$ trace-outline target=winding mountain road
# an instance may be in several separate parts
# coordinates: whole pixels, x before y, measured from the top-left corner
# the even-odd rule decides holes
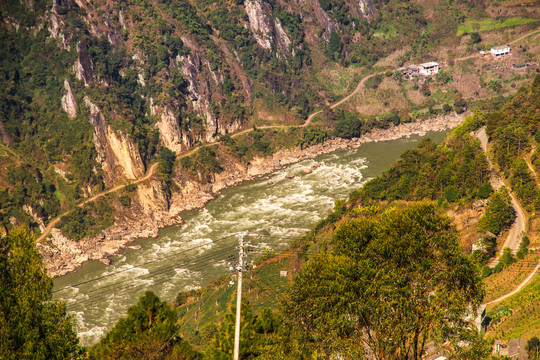
[[[510,248],[514,255],[518,250],[523,236],[527,228],[527,218],[525,213],[512,192],[508,191],[511,198],[511,204],[514,209],[516,214],[516,218],[509,231],[506,239],[498,255],[501,256],[505,248]],[[486,154],[486,158],[488,162],[490,170],[490,182],[495,192],[499,189],[504,186],[508,189],[510,189],[509,185],[505,183],[504,179],[500,177],[496,170],[487,153],[487,147],[488,141],[485,127],[483,127],[475,134],[480,141],[483,150]],[[488,264],[491,268],[497,265],[499,261],[499,257],[494,257]]]
[[[113,188],[97,194],[85,200],[77,205],[77,206],[81,207],[91,201],[93,201],[107,194],[118,191],[131,184],[138,184],[151,178],[154,174],[158,164],[154,162],[143,177],[122,185],[118,185]],[[359,92],[369,78],[384,73],[382,72],[378,72],[366,76],[361,79],[355,89],[348,95],[330,106],[332,109],[346,102]],[[49,235],[52,230],[59,222],[62,216],[66,215],[71,210],[68,210],[60,215],[49,223],[42,235],[37,240],[38,243],[44,240]],[[214,141],[196,147],[187,152],[177,156],[178,159],[184,157],[192,155],[202,147],[217,144],[219,141]],[[304,123],[298,127],[304,128],[310,125],[315,116],[324,110],[319,110],[309,115]],[[283,125],[270,125],[258,127],[258,129],[271,129],[288,128],[291,126]],[[515,43],[527,37],[540,32],[540,29],[526,34],[508,43],[511,44]],[[230,136],[235,137],[254,131],[255,130],[251,128],[249,128],[235,133]],[[476,54],[465,57],[454,59],[454,61],[460,61],[478,56]]]

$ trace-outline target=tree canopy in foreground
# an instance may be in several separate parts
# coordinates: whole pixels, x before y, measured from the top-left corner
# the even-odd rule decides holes
[[[358,211],[359,216],[347,219],[335,230],[329,250],[313,257],[299,272],[292,287],[285,311],[293,327],[298,331],[300,343],[324,357],[339,355],[344,357],[370,355],[378,359],[419,359],[427,342],[434,339],[449,344],[456,343],[468,334],[467,314],[479,304],[484,295],[478,270],[472,261],[460,249],[456,230],[451,224],[450,219],[438,212],[433,204],[422,202],[403,207],[367,212]]]
[[[57,301],[51,301],[52,287],[52,281],[45,272],[38,252],[35,246],[35,241],[28,229],[19,228],[11,231],[4,237],[0,237],[0,358],[5,359],[59,360],[72,359],[83,359],[85,353],[84,348],[80,346],[78,338],[72,327],[72,320],[67,316],[65,303]]]

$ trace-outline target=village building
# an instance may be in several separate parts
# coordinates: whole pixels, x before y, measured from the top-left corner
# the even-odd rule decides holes
[[[419,65],[419,71],[421,75],[427,76],[431,75],[436,74],[439,72],[440,65],[436,62],[427,62],[429,63],[424,63]]]
[[[528,360],[528,354],[526,350],[526,348],[527,342],[521,338],[516,338],[511,340],[510,340],[508,344],[508,355],[507,355],[510,359],[517,360]]]
[[[509,341],[508,345],[504,345],[500,339],[495,340],[492,353],[498,356],[504,356],[514,360],[528,360],[529,358],[526,349],[527,342],[521,338],[516,338]]]
[[[494,57],[498,57],[510,54],[511,53],[511,49],[509,45],[504,45],[500,46],[492,47],[490,51],[491,53]]]
[[[488,240],[496,238],[497,236],[491,232],[487,231],[481,234],[480,234],[473,240],[472,245],[472,251],[482,251],[487,252],[489,247],[490,247],[494,244]]]

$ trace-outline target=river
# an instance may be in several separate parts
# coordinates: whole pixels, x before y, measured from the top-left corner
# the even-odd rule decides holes
[[[241,231],[246,231],[259,236],[249,236],[248,239],[257,253],[270,249],[275,252],[285,248],[291,240],[304,234],[331,211],[335,200],[345,198],[353,190],[359,187],[366,181],[382,173],[406,150],[415,147],[421,137],[414,136],[385,142],[364,144],[357,151],[338,151],[292,165],[263,179],[246,183],[226,190],[216,199],[208,203],[206,209],[184,213],[185,226],[162,229],[157,239],[139,239],[113,258],[110,266],[94,260],[87,262],[75,271],[54,280],[53,298],[66,300],[69,311],[75,315],[76,329],[84,345],[94,344],[125,314],[128,307],[136,303],[139,297],[147,290],[153,291],[163,300],[172,301],[179,292],[200,287],[228,271],[227,262],[233,260],[238,240],[234,234]],[[437,132],[427,134],[436,142],[441,142],[447,132]],[[296,176],[291,179],[286,177],[289,173]],[[312,169],[312,173],[306,173],[304,169]]]

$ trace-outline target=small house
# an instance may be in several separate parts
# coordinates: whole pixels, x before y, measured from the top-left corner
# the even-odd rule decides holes
[[[514,360],[527,360],[528,358],[528,354],[526,350],[526,348],[527,342],[524,340],[520,338],[517,338],[510,340],[508,344],[508,357],[509,357]]]
[[[502,344],[501,340],[500,339],[496,339],[493,346],[493,354],[499,356],[501,354]]]
[[[498,57],[510,54],[511,53],[511,49],[509,45],[502,45],[500,46],[492,47],[490,51],[491,53],[494,57]]]
[[[424,63],[419,65],[419,71],[421,75],[427,76],[435,74],[437,74],[439,70],[440,65],[436,62],[427,62],[429,63]]]

